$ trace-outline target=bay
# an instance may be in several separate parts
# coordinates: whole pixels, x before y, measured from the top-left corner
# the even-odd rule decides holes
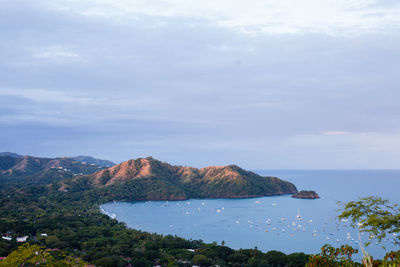
[[[321,246],[327,243],[337,247],[344,244],[348,244],[359,249],[359,236],[363,243],[368,240],[367,234],[359,235],[357,230],[351,228],[348,222],[338,221],[338,201],[346,202],[356,200],[360,197],[375,195],[388,199],[393,203],[400,203],[400,170],[259,170],[255,173],[279,177],[295,184],[299,190],[315,190],[322,198],[315,200],[294,199],[289,195],[243,199],[192,199],[185,201],[176,201],[118,202],[106,203],[100,207],[103,212],[135,229],[167,235],[175,235],[189,239],[201,239],[207,242],[223,243],[232,248],[257,248],[263,251],[277,250],[287,253],[299,252],[312,253],[319,253]],[[400,249],[392,244],[392,236],[380,243],[373,239],[367,250],[373,257],[382,258],[387,251]],[[359,260],[362,255],[358,254],[354,258]]]

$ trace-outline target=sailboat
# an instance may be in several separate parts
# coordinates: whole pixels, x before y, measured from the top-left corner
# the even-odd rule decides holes
[[[312,235],[314,238],[317,234],[317,231],[315,227],[312,233]]]
[[[295,217],[299,220],[303,219],[302,218],[301,214],[300,213],[299,208],[297,214]]]

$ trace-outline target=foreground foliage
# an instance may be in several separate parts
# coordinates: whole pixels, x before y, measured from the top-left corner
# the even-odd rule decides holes
[[[80,267],[88,265],[83,261],[78,258],[74,258],[66,255],[62,251],[56,250],[46,249],[38,245],[34,245],[24,244],[19,247],[8,255],[6,259],[0,262],[0,266],[39,266],[68,267]]]
[[[348,245],[343,245],[339,248],[335,248],[330,245],[326,244],[321,249],[321,253],[316,255],[312,255],[309,260],[306,266],[308,267],[327,266],[341,266],[345,267],[356,266],[363,266],[360,264],[352,261],[352,256],[354,253],[358,253],[358,250],[353,248]]]
[[[393,241],[399,245],[400,245],[400,208],[398,204],[391,205],[390,202],[379,197],[369,196],[371,197],[362,198],[358,201],[352,201],[343,205],[342,213],[339,216],[339,218],[347,218],[351,220],[351,225],[356,228],[368,233],[376,238],[380,241],[390,234],[397,237]],[[370,245],[367,241],[366,246]]]
[[[357,201],[353,201],[343,204],[341,213],[338,219],[350,219],[351,226],[369,234],[371,238],[376,238],[381,242],[388,234],[392,234],[394,244],[400,245],[400,209],[398,205],[391,205],[390,202],[379,197],[370,196],[370,197],[361,198]],[[363,254],[362,263],[353,262],[350,257],[359,251],[347,245],[337,248],[328,245],[322,246],[320,254],[310,256],[309,262],[307,264],[308,267],[323,266],[369,266],[395,267],[400,266],[400,251],[391,251],[381,260],[374,260],[368,253],[364,246],[368,247],[370,243],[368,240],[364,245],[360,243],[360,247]]]

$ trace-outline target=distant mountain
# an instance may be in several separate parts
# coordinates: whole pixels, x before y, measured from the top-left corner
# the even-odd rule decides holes
[[[15,158],[19,158],[23,157],[23,155],[15,154],[17,153],[7,152],[0,152],[0,156],[7,156]]]
[[[19,183],[23,182],[34,183],[42,183],[44,184],[49,183],[67,178],[71,178],[77,175],[84,175],[93,173],[103,169],[103,167],[94,165],[84,164],[81,162],[68,158],[44,158],[28,156],[15,157],[11,155],[12,156],[0,156],[0,183]]]
[[[75,156],[77,157],[72,157],[70,158],[80,162],[88,164],[93,164],[99,166],[106,167],[110,167],[116,165],[115,163],[108,160],[99,159],[88,156]]]
[[[74,179],[68,184],[63,184],[62,190],[74,189],[78,184],[81,188],[84,181],[88,187],[97,189],[104,196],[117,200],[174,200],[192,198],[231,198],[254,197],[287,194],[297,193],[296,187],[292,184],[275,177],[265,177],[243,169],[235,165],[216,167],[209,167],[198,169],[190,167],[174,166],[149,157],[130,160],[114,166],[86,176],[79,177]]]

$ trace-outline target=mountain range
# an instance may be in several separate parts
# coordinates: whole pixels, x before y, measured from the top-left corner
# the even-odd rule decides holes
[[[184,166],[175,166],[149,157],[129,160],[107,168],[96,164],[114,164],[108,161],[82,156],[72,158],[68,157],[58,158],[44,158],[28,156],[24,156],[9,152],[0,153],[0,184],[17,184],[21,185],[34,184],[52,185],[51,188],[63,192],[78,192],[94,194],[109,200],[179,200],[191,198],[232,198],[255,197],[298,193],[297,188],[291,183],[272,176],[261,176],[253,172],[245,170],[235,165],[205,167],[200,169]]]

